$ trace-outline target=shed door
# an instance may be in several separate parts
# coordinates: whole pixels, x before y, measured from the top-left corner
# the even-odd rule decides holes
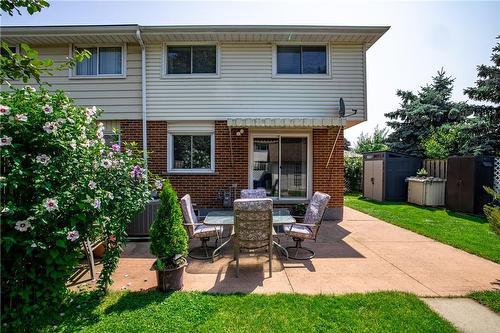
[[[373,199],[380,201],[384,200],[383,199],[383,160],[374,160],[373,163]]]
[[[383,199],[383,160],[372,160],[368,161],[365,161],[364,168],[364,196],[367,198],[382,201]]]
[[[373,185],[372,181],[373,177],[373,162],[375,161],[365,161],[364,166],[363,188],[363,192],[365,198],[372,199],[373,197]]]

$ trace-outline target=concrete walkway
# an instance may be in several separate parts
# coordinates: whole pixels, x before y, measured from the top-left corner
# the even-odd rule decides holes
[[[319,232],[318,243],[304,241],[304,246],[312,248],[317,254],[315,258],[307,261],[281,260],[275,256],[272,279],[270,279],[265,256],[244,256],[241,265],[240,279],[235,277],[230,246],[225,252],[223,257],[215,262],[190,260],[184,279],[184,289],[214,292],[255,292],[260,293],[293,292],[309,294],[335,294],[389,290],[394,290],[414,293],[420,296],[461,296],[477,290],[500,289],[500,265],[382,221],[346,207],[344,220],[340,222],[324,222]],[[155,272],[150,269],[155,259],[148,253],[149,243],[134,242],[128,244],[113,277],[115,282],[111,287],[115,289],[142,290],[154,288],[156,284]],[[284,237],[280,237],[285,245],[293,244]]]
[[[470,299],[460,298],[423,298],[422,300],[432,309],[454,325],[458,329],[462,332],[467,333],[489,333],[500,332],[500,316],[495,313],[486,307]]]

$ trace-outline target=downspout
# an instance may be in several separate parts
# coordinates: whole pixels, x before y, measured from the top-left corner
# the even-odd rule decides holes
[[[142,39],[141,32],[138,25],[136,32],[136,38],[141,48],[141,82],[142,94],[141,92],[142,100],[142,126],[143,148],[143,156],[145,163],[146,171],[148,166],[147,141],[147,119],[146,88],[146,52],[145,45]]]

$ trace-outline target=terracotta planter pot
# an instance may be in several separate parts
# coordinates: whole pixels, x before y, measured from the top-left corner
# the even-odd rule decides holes
[[[103,257],[104,256],[105,248],[104,244],[100,244],[100,245],[96,247],[93,251],[93,254],[95,258],[99,258],[99,259]]]
[[[181,290],[183,287],[183,276],[185,268],[187,265],[187,261],[184,259],[184,263],[178,267],[174,269],[167,269],[162,271],[156,270],[157,282],[157,288],[159,291],[166,292],[174,290]]]

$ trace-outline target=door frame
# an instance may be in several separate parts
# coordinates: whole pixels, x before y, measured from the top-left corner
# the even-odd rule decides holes
[[[281,137],[307,137],[307,159],[306,182],[307,180],[306,189],[306,197],[281,198],[281,168],[279,168],[278,180],[278,197],[270,197],[275,201],[280,201],[284,202],[291,201],[300,201],[309,200],[312,196],[313,168],[313,155],[312,130],[304,129],[249,129],[248,142],[248,188],[253,190],[253,180],[252,176],[253,160],[253,144],[254,138],[279,138],[279,163],[281,167]]]

